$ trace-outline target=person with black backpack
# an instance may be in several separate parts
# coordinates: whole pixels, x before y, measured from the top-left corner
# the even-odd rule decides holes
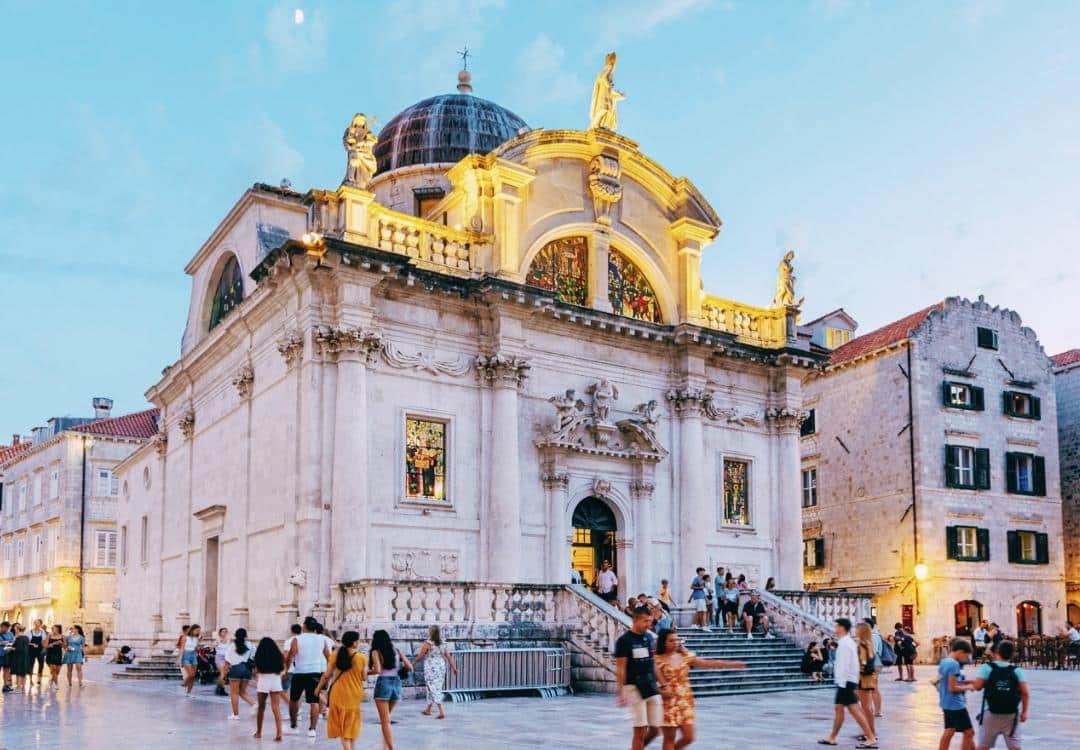
[[[980,665],[973,682],[973,690],[983,690],[982,710],[978,716],[979,728],[977,743],[978,750],[988,750],[995,746],[998,735],[1003,737],[1008,750],[1020,750],[1020,724],[1027,721],[1029,702],[1029,691],[1025,674],[1022,669],[1010,663],[1015,654],[1015,644],[1010,641],[1002,641],[997,648],[997,659]]]

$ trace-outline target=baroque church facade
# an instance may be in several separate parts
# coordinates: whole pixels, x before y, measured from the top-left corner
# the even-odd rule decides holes
[[[300,192],[257,184],[244,194],[186,267],[193,288],[181,356],[146,393],[161,413],[159,435],[116,468],[125,488],[117,515],[130,540],[160,553],[118,571],[118,636],[134,643],[194,622],[280,633],[301,613],[340,622],[342,583],[409,580],[564,584],[576,570],[590,582],[602,560],[616,567],[621,595],[656,590],[661,578],[672,579],[677,593],[697,565],[743,570],[754,585],[774,576],[780,589],[802,588],[799,425],[804,416],[801,383],[824,359],[799,332],[790,254],[781,262],[775,300],[760,306],[715,297],[702,290],[700,258],[720,231],[720,218],[691,181],[670,174],[616,131],[613,55],[596,84],[590,130],[531,130],[518,116],[473,94],[467,72],[459,76],[458,92],[421,101],[387,122],[376,138],[359,114],[344,135],[349,170],[339,189]]]

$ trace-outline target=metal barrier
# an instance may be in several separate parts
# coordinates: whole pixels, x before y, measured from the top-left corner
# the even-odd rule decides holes
[[[458,702],[474,700],[486,693],[502,693],[523,691],[534,692],[545,698],[564,695],[570,692],[571,676],[571,656],[565,648],[492,648],[482,649],[456,650],[452,652],[459,668],[456,675],[448,670],[444,690],[451,701]]]

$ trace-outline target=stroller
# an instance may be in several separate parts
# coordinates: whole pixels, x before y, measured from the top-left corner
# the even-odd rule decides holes
[[[214,683],[218,680],[219,673],[215,663],[215,648],[208,646],[199,646],[196,650],[197,665],[196,666],[196,679],[199,684],[206,685]]]

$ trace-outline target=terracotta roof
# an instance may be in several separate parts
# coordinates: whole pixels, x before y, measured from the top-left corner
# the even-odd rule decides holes
[[[0,446],[0,464],[2,464],[11,458],[29,449],[32,445],[32,441],[26,440],[14,445],[6,445]]]
[[[1080,362],[1080,349],[1072,349],[1053,356],[1052,359],[1054,367],[1062,367],[1074,364]]]
[[[829,364],[834,365],[850,361],[877,350],[900,342],[908,338],[915,329],[924,322],[931,312],[944,308],[944,303],[937,303],[873,331],[855,338],[831,352]]]
[[[71,431],[110,436],[149,439],[157,433],[157,419],[159,415],[159,410],[155,408],[116,417],[103,419],[73,427]]]

